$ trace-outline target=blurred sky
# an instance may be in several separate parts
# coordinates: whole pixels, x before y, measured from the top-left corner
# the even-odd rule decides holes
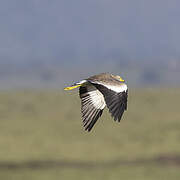
[[[135,1],[129,0],[40,0],[0,0],[0,83],[8,87],[33,86],[45,82],[51,85],[57,84],[61,85],[72,79],[72,81],[86,76],[105,71],[123,74],[129,80],[130,84],[143,83],[150,82],[156,84],[171,81],[175,84],[180,83],[180,34],[180,1],[176,0],[153,0],[149,1],[137,0]]]

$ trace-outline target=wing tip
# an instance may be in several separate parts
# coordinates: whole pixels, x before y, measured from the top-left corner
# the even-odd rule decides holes
[[[83,125],[85,129],[85,131],[90,132],[96,123],[97,121],[101,116],[103,112],[103,110],[98,110],[96,113],[95,117],[90,121],[88,121]]]

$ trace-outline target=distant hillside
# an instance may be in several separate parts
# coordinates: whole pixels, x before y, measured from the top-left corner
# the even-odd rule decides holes
[[[179,61],[174,60],[164,63],[163,62],[151,63],[152,62],[147,63],[138,61],[132,62],[124,63],[120,61],[111,63],[111,61],[103,63],[100,61],[93,64],[92,62],[83,64],[73,63],[68,65],[59,63],[40,63],[40,62],[29,64],[8,64],[0,65],[0,79],[1,89],[6,88],[18,88],[22,87],[24,88],[31,87],[29,88],[37,87],[60,88],[67,84],[74,82],[87,77],[91,75],[103,72],[109,72],[122,75],[127,81],[130,86],[144,86],[148,85],[153,86],[159,86],[164,85],[169,86],[171,85],[176,86],[180,86],[180,65]]]

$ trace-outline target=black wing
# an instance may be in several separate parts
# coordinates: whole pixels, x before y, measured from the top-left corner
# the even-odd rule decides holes
[[[93,84],[104,96],[106,102],[107,108],[108,106],[109,111],[114,118],[115,122],[117,119],[119,123],[125,110],[127,110],[127,104],[128,90],[126,91],[120,92],[116,92],[104,86],[99,84],[94,84],[93,82]]]
[[[87,86],[83,86],[79,88],[79,93],[81,100],[81,109],[82,115],[83,125],[85,128],[85,130],[91,131],[91,130],[98,119],[102,114],[103,110],[104,106],[105,108],[105,103],[103,95],[101,95],[101,92],[97,92],[98,90],[93,85],[89,85],[93,87],[88,88]]]

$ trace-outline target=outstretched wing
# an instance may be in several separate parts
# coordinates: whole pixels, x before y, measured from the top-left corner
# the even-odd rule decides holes
[[[106,84],[104,85],[99,83],[91,82],[104,96],[106,104],[111,114],[114,118],[115,122],[117,119],[119,123],[125,110],[127,110],[127,104],[128,90],[126,84],[123,83],[118,85],[119,86],[114,86]]]
[[[84,129],[90,131],[98,119],[102,114],[103,110],[106,105],[103,94],[94,86],[91,84],[89,83],[84,86],[81,86],[79,89],[79,93],[81,100],[81,110],[82,114],[83,126],[86,128]]]

